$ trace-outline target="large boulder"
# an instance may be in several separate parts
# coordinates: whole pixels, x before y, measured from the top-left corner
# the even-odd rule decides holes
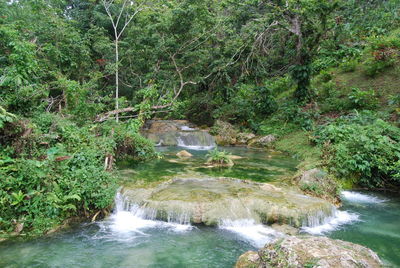
[[[256,252],[252,251],[246,253],[239,257],[236,268],[276,268],[291,267],[295,268],[308,267],[333,268],[343,267],[350,268],[357,268],[361,267],[366,268],[373,268],[382,266],[380,259],[373,251],[363,246],[356,244],[339,240],[336,240],[325,237],[301,236],[289,236],[282,239],[278,239]]]
[[[273,135],[268,135],[266,136],[265,136],[254,138],[248,142],[248,146],[250,147],[257,148],[261,148],[270,147],[272,144],[276,139],[277,138]]]
[[[160,220],[179,220],[184,216],[189,222],[208,225],[218,225],[221,220],[253,219],[257,222],[268,224],[276,223],[287,224],[298,227],[323,219],[321,215],[329,216],[333,214],[334,207],[327,201],[317,198],[305,196],[292,189],[280,188],[270,184],[227,178],[215,178],[194,174],[174,178],[170,180],[149,185],[134,184],[123,189],[123,194],[129,202],[141,208],[147,213]]]
[[[237,131],[233,126],[233,125],[227,122],[221,120],[217,120],[212,128],[212,133],[215,137],[216,143],[221,146],[232,145],[236,145]]]
[[[255,134],[251,133],[246,133],[240,132],[242,133],[238,133],[237,136],[236,141],[237,145],[246,145],[248,144],[250,140],[254,139],[256,136]]]

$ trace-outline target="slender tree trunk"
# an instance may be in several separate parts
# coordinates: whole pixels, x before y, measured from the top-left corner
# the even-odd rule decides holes
[[[119,62],[118,43],[118,38],[116,33],[115,46],[115,62],[116,66],[115,77],[116,88],[115,95],[115,105],[117,111],[119,108],[119,100],[118,102],[119,94]],[[119,120],[119,116],[120,115],[116,114],[116,122],[120,121]]]

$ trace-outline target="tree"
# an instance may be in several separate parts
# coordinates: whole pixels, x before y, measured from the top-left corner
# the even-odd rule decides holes
[[[115,0],[103,0],[103,5],[110,20],[111,21],[114,33],[115,51],[115,109],[118,110],[119,108],[119,52],[119,42],[122,35],[131,21],[138,13],[144,9],[144,4],[129,0],[122,0],[122,6],[117,7],[117,3],[115,3]],[[117,123],[119,119],[118,114],[119,113],[115,114]],[[124,22],[121,21],[124,20]]]
[[[265,25],[263,31],[256,36],[254,44],[255,50],[260,50],[274,54],[276,50],[280,50],[284,47],[283,57],[289,58],[289,64],[288,68],[294,81],[298,84],[294,96],[299,101],[305,100],[310,96],[309,88],[311,73],[311,69],[310,65],[323,39],[328,37],[329,30],[334,27],[333,13],[339,6],[340,0],[299,0],[273,1],[271,0],[266,3],[265,14],[263,21]],[[281,42],[277,43],[279,39]]]

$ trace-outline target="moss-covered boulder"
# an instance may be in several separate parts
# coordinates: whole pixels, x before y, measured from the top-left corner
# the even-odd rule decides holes
[[[328,200],[333,203],[340,204],[339,194],[338,196],[339,189],[339,185],[335,179],[326,172],[318,168],[314,168],[309,170],[303,171],[300,175],[295,177],[294,181],[305,193]]]
[[[221,146],[231,145],[235,145],[237,141],[237,137],[238,131],[235,129],[233,125],[227,122],[221,120],[217,120],[212,128],[211,133],[211,134],[215,136],[216,143]]]
[[[251,251],[244,253],[237,262],[236,268],[265,268],[269,267],[278,268],[291,267],[295,268],[310,267],[333,268],[343,267],[350,268],[360,268],[358,267],[369,268],[382,267],[379,257],[371,250],[363,246],[348,242],[332,239],[325,237],[301,236],[287,236],[289,237],[279,239],[274,242],[267,245],[257,252]]]

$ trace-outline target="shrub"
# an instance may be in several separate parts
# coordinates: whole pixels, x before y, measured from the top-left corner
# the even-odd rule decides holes
[[[318,144],[323,147],[331,170],[339,176],[343,178],[356,178],[359,184],[369,187],[382,187],[387,186],[400,185],[400,129],[377,117],[368,111],[360,114],[355,114],[345,117],[340,118],[331,124],[319,127],[314,134],[314,141]]]
[[[350,72],[354,72],[358,64],[358,61],[356,60],[349,60],[342,62],[339,67],[342,72],[346,73]]]
[[[373,90],[361,90],[358,88],[353,88],[351,93],[349,95],[349,99],[352,106],[351,108],[360,109],[372,109],[376,108],[379,102],[375,95],[375,91]]]
[[[123,123],[107,122],[99,126],[89,124],[80,127],[70,120],[51,113],[38,113],[32,121],[24,120],[6,124],[4,128],[0,130],[0,182],[0,231],[9,232],[17,226],[24,226],[23,232],[30,233],[42,233],[54,227],[65,219],[76,216],[87,217],[107,208],[112,204],[117,186],[115,177],[112,172],[105,171],[104,157],[118,154],[120,158],[130,154],[139,161],[158,156],[154,149],[153,144],[138,133],[140,122],[134,120]]]
[[[205,156],[209,159],[207,159],[207,164],[209,164],[221,166],[233,166],[234,164],[230,156],[230,154],[224,151],[219,151],[217,147],[213,150],[208,152],[209,153]]]

